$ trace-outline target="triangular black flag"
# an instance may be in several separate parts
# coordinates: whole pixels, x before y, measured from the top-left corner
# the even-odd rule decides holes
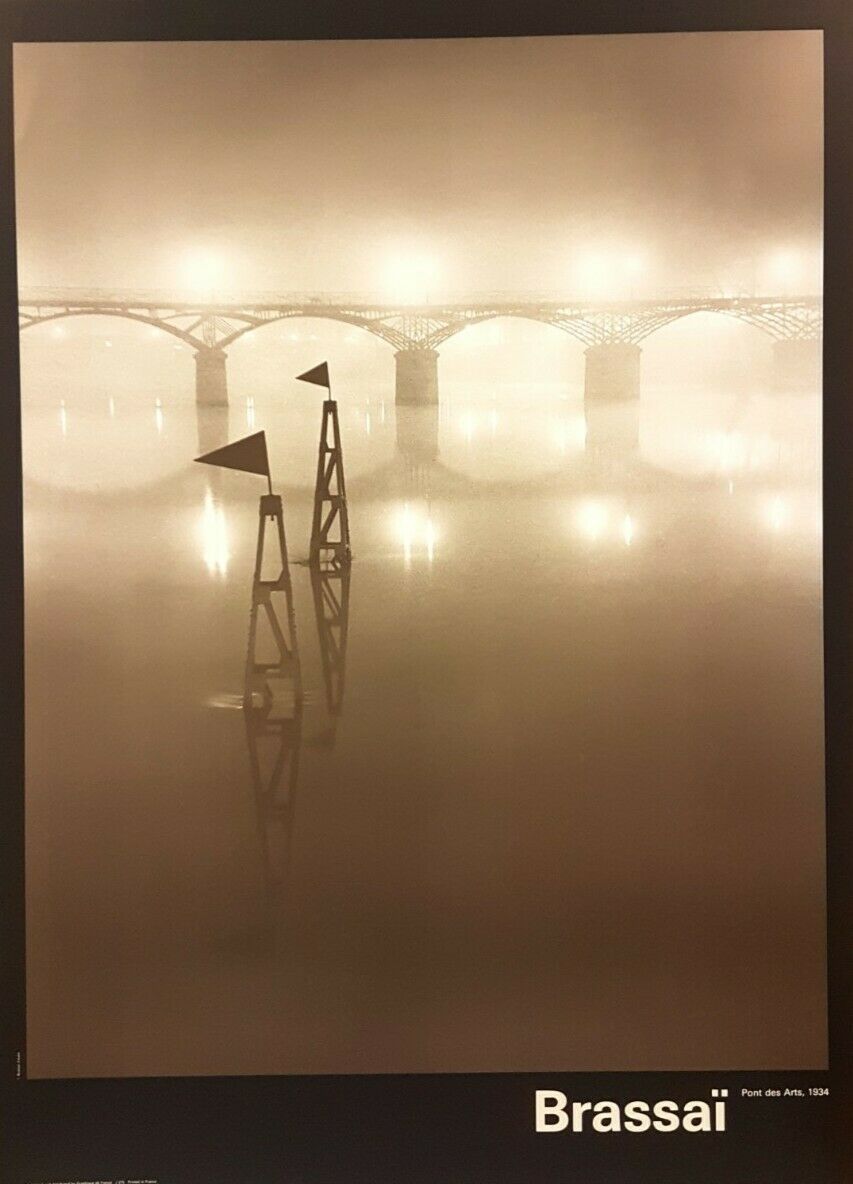
[[[195,459],[197,463],[203,463],[265,476],[269,479],[270,475],[265,434],[263,430],[249,436],[217,449]]]
[[[297,380],[306,382],[325,387],[330,389],[330,381],[329,377],[328,364],[325,362],[298,376]]]

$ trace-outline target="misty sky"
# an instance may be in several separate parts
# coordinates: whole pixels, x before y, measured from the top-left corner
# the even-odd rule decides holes
[[[228,289],[376,291],[390,253],[420,252],[436,260],[440,287],[451,291],[571,290],[573,261],[590,249],[640,253],[649,277],[663,284],[722,283],[761,269],[770,253],[783,248],[814,258],[820,242],[822,215],[822,46],[820,33],[808,31],[601,37],[354,42],[134,43],[19,45],[15,53],[19,265],[22,284],[176,287],[187,250],[215,251],[225,264]]]

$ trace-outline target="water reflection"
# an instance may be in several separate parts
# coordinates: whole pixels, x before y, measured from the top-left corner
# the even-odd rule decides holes
[[[273,907],[288,871],[302,729],[303,693],[293,596],[280,496],[264,495],[259,502],[258,530],[245,667],[243,703],[247,742],[269,906]]]
[[[204,504],[200,522],[200,532],[204,562],[210,575],[223,577],[227,574],[230,554],[227,525],[224,507],[215,501],[211,488],[205,490]]]
[[[410,567],[414,556],[424,558],[431,565],[435,557],[435,551],[437,532],[429,500],[416,502],[405,501],[392,515],[394,534],[402,549],[402,555],[406,568]]]
[[[284,644],[280,621],[270,609],[270,590],[261,588],[256,584],[253,590],[252,620],[247,651],[243,706],[246,740],[266,896],[269,930],[275,934],[277,917],[283,905],[290,865],[302,736],[303,702],[299,664],[290,648]],[[260,661],[258,653],[257,617],[262,612],[276,622],[273,632],[278,656],[269,661]]]
[[[637,535],[637,521],[635,515],[626,509],[622,503],[615,499],[581,499],[577,504],[574,511],[574,523],[577,535],[590,543],[607,542],[619,542],[626,547],[631,546]]]
[[[657,1067],[818,1064],[822,1053],[822,817],[818,395],[771,402],[761,393],[645,391],[639,405],[596,407],[563,390],[448,389],[440,408],[396,408],[368,383],[341,399],[357,593],[348,570],[315,573],[286,560],[308,555],[317,460],[317,406],[259,389],[246,398],[235,382],[231,410],[200,407],[163,387],[83,393],[57,386],[24,407],[27,537],[28,1054],[36,1075],[368,1072]],[[193,467],[189,459],[245,432],[265,429],[283,503],[262,501],[240,475]],[[99,597],[108,585],[110,611],[135,627],[111,632]],[[107,730],[127,736],[123,748],[85,741]],[[160,396],[163,434],[151,423]],[[59,695],[66,727],[54,728]],[[210,711],[213,698],[240,710]]]
[[[349,623],[349,614],[351,583],[351,567],[347,566],[328,569],[312,568],[310,575],[327,710],[329,716],[334,722],[342,713],[344,696]]]
[[[196,406],[195,415],[197,430],[197,445],[199,453],[205,453],[224,446],[228,443],[231,437],[230,408],[217,406],[209,407]]]
[[[351,567],[345,566],[338,568],[311,568],[310,577],[324,694],[326,724],[314,733],[311,746],[318,749],[335,749],[339,721],[343,713],[349,631]]]
[[[618,483],[636,473],[640,464],[640,400],[634,400],[622,403],[597,403],[587,400],[584,409],[584,430],[585,469],[588,479]]]
[[[439,406],[416,407],[402,404],[395,409],[396,421],[396,440],[397,450],[413,469],[423,466],[428,466],[437,459],[439,452]]]

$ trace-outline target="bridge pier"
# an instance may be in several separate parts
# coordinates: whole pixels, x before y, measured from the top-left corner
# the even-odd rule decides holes
[[[197,350],[195,354],[196,372],[196,400],[198,405],[208,407],[228,407],[228,399],[226,365],[226,355],[224,351],[215,347],[205,347]]]
[[[395,353],[396,373],[396,404],[403,405],[430,406],[438,403],[438,354],[435,349],[404,349]]]
[[[226,445],[230,439],[230,408],[226,405],[207,405],[197,402],[196,409],[196,415],[198,446],[199,453],[206,453]],[[212,481],[223,471],[218,468],[212,468],[208,475]]]
[[[822,369],[822,338],[794,338],[774,341],[773,355],[774,384],[778,389],[801,390],[816,390],[820,388]]]
[[[584,390],[585,400],[591,401],[610,402],[640,398],[640,362],[641,350],[639,346],[624,342],[608,342],[588,347],[585,352],[585,381]]]

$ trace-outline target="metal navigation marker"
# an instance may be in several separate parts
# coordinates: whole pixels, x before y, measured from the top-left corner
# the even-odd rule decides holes
[[[267,478],[269,492],[259,498],[259,517],[244,689],[244,708],[248,711],[261,711],[264,716],[292,717],[301,707],[302,691],[294,607],[281,499],[272,489],[265,433],[261,431],[196,458],[198,462],[263,476]],[[274,529],[273,547],[277,544],[278,554],[273,556],[273,575],[264,575],[268,528]]]
[[[269,495],[273,495],[266,441],[264,430],[251,435],[196,458],[194,462],[265,476],[268,482]]]
[[[330,392],[330,382],[328,364],[324,362],[297,377],[297,380],[325,387]]]
[[[248,710],[260,710],[267,716],[290,717],[301,708],[302,688],[293,596],[280,495],[267,494],[260,498],[258,534],[253,585],[244,691],[244,707]],[[264,555],[267,538],[267,528],[273,524],[278,548],[279,571],[271,578],[264,578]]]
[[[325,362],[299,376],[298,380],[326,387],[329,396],[323,403],[309,560],[310,567],[337,570],[350,564],[351,557],[348,515],[337,403],[330,396],[329,365]]]

